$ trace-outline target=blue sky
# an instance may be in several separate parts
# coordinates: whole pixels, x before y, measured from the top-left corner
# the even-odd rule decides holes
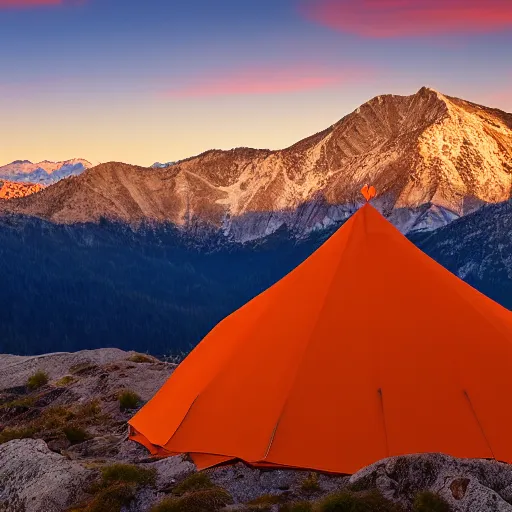
[[[280,148],[325,128],[373,96],[386,93],[411,94],[424,85],[486,105],[512,111],[512,3],[507,0],[241,0],[164,0],[0,0],[0,47],[7,50],[0,52],[0,109],[4,121],[0,130],[0,164],[16,159],[51,160],[81,157],[96,161],[119,160],[143,165],[186,157],[214,147],[225,149],[240,146]]]

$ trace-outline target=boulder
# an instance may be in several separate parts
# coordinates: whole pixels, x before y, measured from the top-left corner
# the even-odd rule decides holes
[[[61,512],[78,501],[83,497],[83,489],[94,477],[94,473],[84,468],[79,464],[51,451],[43,440],[25,439],[11,441],[0,445],[0,502],[10,512]]]
[[[443,454],[419,454],[384,459],[359,471],[350,478],[350,485],[359,488],[377,488],[387,499],[410,506],[418,492],[429,491],[438,494],[446,500],[455,512],[512,512],[512,466],[492,460],[474,459],[457,459]]]
[[[153,468],[157,471],[157,489],[162,490],[166,489],[173,484],[196,471],[196,468],[194,464],[185,460],[183,456],[177,455],[179,456],[168,457],[149,464],[145,464],[144,467]]]

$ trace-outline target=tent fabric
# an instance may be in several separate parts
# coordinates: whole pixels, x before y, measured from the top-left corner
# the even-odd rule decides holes
[[[469,286],[419,250],[367,203],[312,255],[288,275],[218,324],[178,367],[157,394],[129,422],[133,438],[157,454],[189,453],[201,468],[236,459],[253,465],[301,468],[348,474],[388,456],[436,451],[463,458],[491,458],[512,463],[512,313]]]

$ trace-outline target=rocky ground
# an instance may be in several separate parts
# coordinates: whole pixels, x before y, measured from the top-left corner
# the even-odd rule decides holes
[[[351,476],[331,476],[304,471],[280,470],[255,470],[240,463],[198,473],[185,455],[159,460],[150,459],[145,449],[127,439],[126,421],[168,378],[176,366],[144,355],[112,348],[74,353],[59,353],[33,357],[0,355],[0,512],[205,512],[219,510],[301,512],[371,512],[512,512],[512,466],[485,460],[460,460],[441,455],[414,455],[381,461]]]

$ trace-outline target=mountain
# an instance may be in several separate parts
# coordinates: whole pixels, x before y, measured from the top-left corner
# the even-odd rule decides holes
[[[272,284],[308,256],[321,241],[314,236],[297,244],[284,229],[254,243],[234,244],[215,234],[194,248],[183,232],[170,225],[161,225],[133,231],[127,224],[104,221],[97,224],[62,225],[25,217],[0,216],[0,297],[1,353],[29,354],[102,347],[135,348],[155,354],[188,351],[221,319]]]
[[[4,199],[4,200],[17,198],[21,197],[25,197],[32,194],[40,191],[44,188],[42,185],[31,183],[19,183],[15,182],[7,181],[0,179],[0,199]]]
[[[60,182],[38,195],[10,202],[8,210],[61,223],[97,221],[104,218],[135,224],[143,222],[169,222],[195,230],[204,224],[221,231],[232,239],[246,241],[265,236],[284,225],[300,237],[315,229],[327,227],[346,219],[361,202],[360,189],[366,181],[376,186],[379,195],[374,204],[404,232],[441,227],[485,204],[509,200],[512,188],[512,115],[445,95],[428,88],[423,88],[411,96],[384,95],[374,98],[329,128],[286,149],[277,151],[237,148],[230,151],[212,150],[166,167],[146,168],[111,162],[97,166],[70,180]]]
[[[102,220],[98,223],[63,225],[38,219],[8,215],[0,218],[0,298],[1,352],[24,354],[111,347],[161,354],[187,352],[219,321],[282,277],[306,258],[337,228],[333,226],[298,239],[283,226],[267,237],[243,244],[231,242],[215,231],[199,240],[170,224],[144,225],[135,230],[126,224]],[[440,263],[480,290],[507,307],[512,309],[512,201],[498,205],[486,206],[434,232],[414,232],[409,235],[412,241]]]
[[[92,167],[91,163],[83,159],[72,159],[61,162],[52,162],[47,160],[37,163],[33,163],[27,160],[17,160],[9,164],[0,167],[0,178],[14,182],[36,183],[42,185],[48,185],[53,184],[66,177],[78,175],[87,169]]]
[[[498,205],[486,205],[476,212],[431,233],[415,233],[410,237],[420,248],[455,274],[470,284],[506,307],[512,310],[512,200]]]

